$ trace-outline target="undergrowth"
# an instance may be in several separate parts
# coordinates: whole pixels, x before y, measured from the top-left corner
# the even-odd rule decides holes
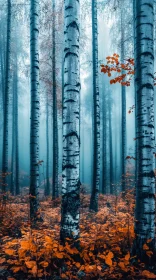
[[[68,240],[64,246],[59,242],[60,220],[60,199],[54,202],[50,198],[40,202],[40,212],[44,222],[38,224],[38,228],[32,230],[29,217],[29,200],[28,196],[20,197],[9,197],[7,201],[0,200],[0,242],[1,246],[0,255],[0,279],[5,279],[9,280],[18,279],[58,279],[80,279],[84,280],[95,279],[156,279],[156,267],[152,266],[148,267],[135,258],[135,256],[131,257],[130,252],[133,241],[135,237],[134,230],[134,196],[133,191],[128,191],[125,196],[100,195],[99,200],[99,212],[95,214],[89,211],[89,195],[81,195],[81,202],[80,237],[80,252]],[[148,243],[150,240],[144,245],[144,249],[149,257],[153,257],[153,253],[149,250]]]

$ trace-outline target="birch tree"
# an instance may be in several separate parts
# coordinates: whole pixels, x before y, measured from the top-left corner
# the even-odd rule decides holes
[[[4,117],[3,136],[3,148],[2,167],[3,178],[2,187],[2,191],[5,192],[6,190],[7,182],[8,162],[8,135],[9,115],[9,96],[10,76],[10,57],[11,37],[11,0],[8,0],[7,3],[8,7],[7,22],[7,36],[6,55],[5,74],[5,84],[4,103]]]
[[[50,192],[50,188],[49,175],[49,109],[48,98],[48,94],[47,92],[46,101],[46,179],[45,194],[47,196],[49,196]]]
[[[154,17],[153,10],[154,0],[139,0],[141,1],[134,0],[135,19],[135,77],[136,108],[136,130],[137,152],[137,169],[136,192],[135,224],[135,228],[136,238],[133,247],[133,254],[137,255],[141,259],[145,257],[145,252],[143,249],[143,245],[148,238],[152,241],[147,245],[154,251],[155,241],[155,187],[154,164],[154,147],[155,143],[154,136],[154,62],[153,33]]]
[[[109,148],[110,160],[109,164],[110,162],[110,194],[113,194],[114,191],[113,186],[113,180],[114,182],[113,178],[114,180],[113,175],[114,175],[113,172],[113,148],[112,133],[112,95],[110,91],[109,94],[109,113],[108,111],[109,117]]]
[[[93,131],[93,175],[92,190],[90,204],[90,209],[96,212],[98,211],[98,199],[100,180],[100,120],[99,99],[99,87],[98,66],[98,37],[97,16],[97,2],[96,0],[92,0],[92,45],[93,51],[92,49],[93,77]]]
[[[38,206],[38,199],[39,177],[39,122],[39,104],[40,106],[39,97],[39,46],[38,42],[39,30],[39,0],[31,0],[30,11],[30,68],[31,74],[30,72],[31,78],[31,111],[30,134],[30,217],[34,222],[37,218]]]
[[[19,182],[19,158],[18,131],[18,76],[17,57],[17,53],[15,56],[15,63],[13,79],[13,101],[12,120],[12,153],[11,172],[12,172],[11,177],[11,184],[10,191],[14,196],[14,194],[19,195],[20,191]]]
[[[76,0],[64,0],[64,29],[65,27],[64,36],[65,43],[64,54],[64,81],[63,104],[63,155],[62,188],[62,196],[61,219],[61,228],[60,237],[63,242],[67,237],[77,239],[79,235],[79,217],[80,195],[80,172],[79,168],[80,146],[80,122],[79,118],[80,114],[80,74],[79,51],[79,36],[80,13],[79,9],[80,3]]]
[[[16,54],[15,63],[15,105],[14,103],[15,109],[15,184],[16,182],[15,189],[15,194],[18,195],[20,194],[19,174],[19,135],[18,116],[18,59]]]
[[[126,111],[126,86],[121,85],[121,109],[122,107],[121,116],[121,164],[122,182],[122,191],[125,191],[126,187],[125,183],[126,175],[126,155],[127,157],[126,150]],[[121,63],[124,63],[125,55],[125,47],[124,43],[125,39],[124,28],[124,11],[122,7],[122,6],[120,7],[121,11]],[[122,71],[122,74],[124,74],[124,71]],[[122,4],[123,6],[123,3]]]
[[[106,124],[107,126],[106,121],[107,123],[106,118],[107,118],[106,113],[106,89],[102,83],[102,118],[103,116],[102,121],[102,127],[103,125],[102,131],[103,133],[102,138],[103,146],[102,163],[103,161],[102,166],[102,193],[105,194],[106,194],[106,163],[107,165],[106,160],[107,151],[106,144]]]
[[[55,27],[56,29],[55,22],[56,24],[55,17],[55,0],[53,0],[53,21],[52,30],[53,36],[52,57],[52,61],[53,69],[52,73],[53,77],[53,117],[53,182],[52,195],[52,199],[53,199],[57,198],[59,194],[58,193],[58,157],[59,159],[58,152],[58,127],[57,108],[57,101],[56,82],[56,42]]]

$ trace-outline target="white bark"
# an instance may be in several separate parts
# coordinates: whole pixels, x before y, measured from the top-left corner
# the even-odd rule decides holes
[[[155,143],[154,130],[154,61],[153,38],[153,26],[154,22],[153,13],[153,0],[135,0],[135,80],[136,102],[136,118],[137,158],[137,175],[136,190],[135,229],[137,235],[135,244],[134,245],[134,253],[142,254],[142,245],[146,239],[152,239],[151,247],[154,247],[155,229],[155,187],[154,164],[154,147]]]
[[[79,169],[80,140],[79,124],[80,100],[80,82],[79,49],[79,23],[80,19],[79,6],[79,1],[75,0],[65,0],[64,3],[65,28],[64,35],[65,42],[64,55],[64,83],[63,106],[63,163],[62,186],[62,208],[61,231],[61,239],[63,240],[67,237],[73,238],[77,238],[79,234],[79,200],[80,182],[79,178],[80,174]]]

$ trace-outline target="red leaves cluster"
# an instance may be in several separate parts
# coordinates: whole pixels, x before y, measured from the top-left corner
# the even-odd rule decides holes
[[[134,196],[133,190],[126,193],[124,199],[120,196],[100,195],[99,200],[99,212],[96,214],[88,211],[90,195],[84,195],[81,198],[80,243],[80,250],[76,249],[70,241],[63,246],[59,241],[60,221],[60,206],[54,207],[53,201],[49,200],[41,202],[41,211],[44,222],[39,224],[37,229],[31,229],[30,227],[27,203],[30,199],[25,197],[17,198],[10,198],[4,212],[4,217],[16,224],[17,217],[20,216],[21,224],[18,224],[18,227],[21,232],[21,237],[12,236],[12,234],[7,235],[7,229],[3,235],[3,230],[0,231],[1,237],[1,244],[0,261],[1,269],[7,270],[12,278],[19,279],[45,279],[49,277],[55,278],[60,276],[60,279],[83,279],[81,280],[91,279],[156,279],[156,275],[146,269],[144,264],[138,261],[137,266],[132,265],[131,260],[130,249],[135,238],[134,231]],[[148,249],[148,239],[147,243],[143,245],[145,250],[150,258],[152,252]],[[9,223],[7,223],[2,227],[8,227]]]
[[[103,74],[108,74],[108,77],[111,77],[111,72],[121,73],[120,75],[115,77],[115,78],[110,80],[110,84],[116,84],[117,82],[124,86],[130,86],[130,84],[132,77],[134,74],[134,59],[130,58],[129,59],[125,59],[125,63],[123,63],[119,62],[119,55],[115,53],[111,56],[106,57],[107,61],[107,65],[102,64],[101,67],[101,72],[105,73]]]

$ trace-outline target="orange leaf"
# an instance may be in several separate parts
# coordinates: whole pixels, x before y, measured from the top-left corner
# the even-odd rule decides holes
[[[75,266],[78,268],[82,267],[80,266],[82,265],[78,262],[74,264],[76,265]]]
[[[37,272],[37,265],[35,265],[32,269],[32,271],[31,271],[34,277],[36,276]]]
[[[146,256],[147,254],[150,258],[153,254],[153,252],[152,251],[146,251]]]
[[[7,260],[5,258],[0,258],[0,264],[2,264]]]
[[[27,267],[31,269],[32,268],[35,266],[36,266],[36,261],[26,261],[25,263]]]
[[[97,266],[97,268],[100,272],[102,269],[102,267],[101,266]]]
[[[149,250],[149,246],[148,248],[147,244],[144,244],[143,246],[143,250]]]
[[[86,273],[90,273],[94,271],[95,269],[96,271],[96,265],[87,265],[86,267],[85,265],[85,269]]]
[[[21,241],[20,244],[22,249],[24,249],[29,250],[30,248],[30,242],[28,241]]]
[[[129,261],[130,257],[130,253],[128,252],[129,253],[125,256],[125,260],[128,261]]]
[[[40,264],[41,266],[46,268],[47,266],[48,268],[49,263],[45,261],[42,261]]]
[[[55,257],[59,258],[57,259],[62,259],[64,256],[65,255],[59,252],[55,252]]]
[[[148,278],[149,279],[156,279],[156,275],[155,274],[150,272],[151,271],[145,270],[142,272],[142,276],[144,276]]]
[[[45,236],[45,241],[51,244],[52,244],[52,240],[49,236]]]
[[[14,255],[15,254],[15,250],[11,249],[6,249],[5,252],[7,255]]]
[[[115,255],[111,252],[109,252],[105,258],[105,263],[110,266],[112,266],[112,259],[114,256]]]
[[[152,240],[152,238],[151,238],[147,240],[147,243],[150,243]]]
[[[15,273],[19,272],[21,270],[21,266],[17,267],[19,266],[14,266],[10,268],[12,269],[11,270]]]
[[[67,277],[65,273],[62,273],[61,276],[61,278],[66,279],[64,278],[68,278]]]

